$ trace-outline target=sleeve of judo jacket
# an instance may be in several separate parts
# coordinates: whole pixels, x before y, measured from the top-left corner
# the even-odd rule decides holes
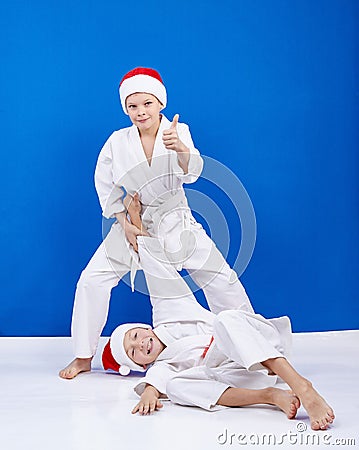
[[[141,379],[138,384],[134,386],[134,391],[140,396],[141,396],[147,384],[154,386],[161,394],[167,396],[167,392],[166,388],[168,381],[172,379],[176,374],[176,372],[170,365],[163,361],[156,361],[148,370],[144,378]]]
[[[124,194],[124,191],[121,186],[118,186],[113,183],[112,156],[112,152],[111,135],[104,145],[99,155],[96,166],[95,173],[95,185],[102,211],[103,216],[107,218],[111,218],[115,217],[115,214],[125,211],[125,208],[122,202],[122,198]]]
[[[177,371],[164,361],[156,361],[153,366],[148,369],[146,376],[139,381],[134,387],[136,393],[141,396],[147,384],[154,386],[163,396],[165,396],[173,402],[182,405],[200,407],[209,411],[214,411],[227,408],[216,404],[225,390],[229,387],[228,383],[224,383],[212,378],[211,374],[208,374],[205,366],[191,368],[187,370]]]
[[[178,178],[184,183],[192,183],[196,181],[200,175],[202,171],[203,167],[203,160],[198,150],[195,148],[188,125],[183,123],[178,123],[177,128],[178,136],[181,141],[189,148],[190,152],[190,156],[187,174],[184,174],[183,170],[178,163],[177,154],[174,155],[173,162],[173,171]]]

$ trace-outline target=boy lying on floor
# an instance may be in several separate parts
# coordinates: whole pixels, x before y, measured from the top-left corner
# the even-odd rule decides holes
[[[249,312],[239,304],[236,310],[226,310],[224,295],[223,310],[216,315],[202,307],[196,300],[189,287],[172,265],[167,262],[160,240],[147,236],[139,236],[137,240],[140,263],[145,275],[153,309],[153,328],[145,324],[123,324],[116,328],[103,352],[103,368],[117,370],[124,375],[131,371],[148,371],[135,387],[136,393],[142,396],[132,412],[146,415],[162,407],[160,397],[166,397],[177,404],[201,407],[208,410],[218,409],[223,406],[232,407],[261,404],[275,405],[285,412],[289,419],[294,418],[301,403],[309,414],[312,430],[327,429],[334,419],[333,410],[313,387],[311,383],[297,372],[286,359],[291,341],[291,331],[289,317],[266,319],[260,315]],[[275,389],[276,375],[286,382],[291,390]],[[141,218],[136,216],[137,208],[128,207],[132,222]],[[135,196],[134,204],[139,200]]]

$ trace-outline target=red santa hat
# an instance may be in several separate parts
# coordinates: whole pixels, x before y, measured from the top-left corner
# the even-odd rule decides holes
[[[140,323],[128,323],[119,326],[114,330],[108,342],[104,348],[102,355],[102,363],[105,370],[111,369],[125,376],[129,374],[131,370],[145,373],[146,369],[140,365],[136,364],[126,353],[124,347],[124,339],[126,332],[134,328],[153,328],[149,325]]]
[[[167,101],[167,95],[165,86],[160,75],[156,70],[149,68],[138,67],[125,74],[120,83],[119,90],[121,104],[125,114],[128,114],[126,106],[126,100],[129,95],[136,93],[148,93],[154,95],[162,104],[165,108]]]

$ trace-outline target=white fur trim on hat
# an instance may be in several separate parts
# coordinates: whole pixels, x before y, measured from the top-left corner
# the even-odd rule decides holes
[[[137,364],[129,358],[125,351],[124,346],[124,339],[126,332],[134,328],[152,328],[149,324],[135,323],[126,323],[128,324],[123,324],[117,327],[113,332],[110,339],[110,346],[112,354],[117,363],[120,365],[119,372],[122,375],[128,375],[130,372],[130,370],[142,372],[147,370],[141,366]]]
[[[129,95],[136,93],[148,93],[154,95],[162,104],[164,108],[167,103],[167,96],[166,89],[159,74],[154,69],[138,68],[125,75],[122,80],[119,87],[119,91],[122,108],[127,116],[126,100]]]

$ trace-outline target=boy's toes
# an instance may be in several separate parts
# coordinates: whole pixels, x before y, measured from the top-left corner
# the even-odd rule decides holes
[[[311,429],[316,431],[320,429],[320,425],[318,421],[312,421],[311,424]]]

